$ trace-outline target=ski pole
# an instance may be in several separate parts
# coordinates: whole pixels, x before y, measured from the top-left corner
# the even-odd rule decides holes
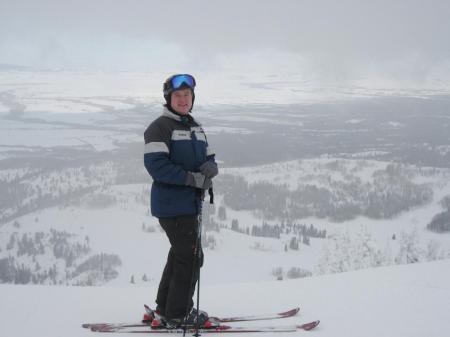
[[[201,335],[199,335],[199,304],[200,282],[200,269],[201,247],[201,242],[202,220],[202,210],[204,197],[204,193],[201,194],[197,218],[197,235],[195,247],[194,252],[194,261],[192,269],[191,283],[191,287],[189,293],[188,300],[186,306],[186,312],[184,322],[183,337],[185,337],[186,329],[186,320],[188,316],[189,312],[191,297],[194,291],[194,281],[197,274],[198,276],[197,283],[197,306],[196,329],[196,333],[193,335],[197,337]]]
[[[197,285],[197,307],[196,328],[196,332],[193,336],[199,337],[199,330],[200,326],[199,322],[200,302],[200,262],[202,251],[201,246],[202,224],[202,215],[203,199],[202,197],[200,204],[198,219],[198,228],[197,239],[196,250],[197,270],[198,274]]]

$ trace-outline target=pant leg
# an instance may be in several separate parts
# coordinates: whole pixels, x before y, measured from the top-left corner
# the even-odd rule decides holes
[[[161,291],[161,295],[158,291],[158,296],[161,301],[165,298],[165,314],[167,318],[179,318],[184,317],[186,313],[193,305],[192,297],[195,290],[195,285],[199,275],[195,271],[193,277],[195,258],[194,254],[197,237],[198,217],[194,215],[192,216],[181,216],[173,218],[161,218],[160,223],[167,235],[171,244],[171,253],[169,253],[170,261],[168,260],[169,268],[167,265],[163,274],[160,285]],[[162,302],[157,303],[162,307]]]
[[[160,312],[161,315],[165,316],[165,309],[170,282],[172,274],[173,266],[173,252],[171,247],[170,249],[167,258],[166,264],[162,274],[158,289],[156,301],[157,305],[156,309]]]

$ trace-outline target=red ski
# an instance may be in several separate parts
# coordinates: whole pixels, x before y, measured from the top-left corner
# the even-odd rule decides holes
[[[320,322],[319,320],[299,325],[277,326],[245,327],[221,325],[209,328],[200,328],[198,331],[200,334],[207,333],[262,333],[293,332],[301,330],[309,331],[315,328]],[[185,330],[181,328],[177,329],[169,329],[163,328],[153,329],[150,327],[142,327],[138,328],[134,327],[122,327],[118,328],[116,327],[107,326],[93,330],[97,332],[124,333],[158,334],[174,334],[195,333],[197,332],[196,328],[191,326]]]
[[[287,311],[277,313],[261,314],[240,316],[224,317],[210,317],[209,320],[213,325],[218,325],[221,323],[227,323],[249,321],[269,320],[285,318],[296,316],[299,311],[301,309],[297,307]],[[127,328],[131,328],[148,327],[151,323],[151,319],[143,323],[88,323],[81,325],[85,328],[89,328],[94,331],[97,331],[101,329],[113,328],[118,329]],[[147,317],[151,318],[152,314],[153,310],[146,305],[145,306],[146,312],[148,313]]]

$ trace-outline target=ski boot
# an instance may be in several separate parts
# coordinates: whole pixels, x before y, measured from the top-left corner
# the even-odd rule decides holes
[[[147,324],[151,324],[154,318],[154,311],[146,305],[144,303],[145,312],[143,316],[142,323]]]
[[[144,304],[145,310],[145,312],[143,316],[142,323],[147,324],[153,326],[153,325],[157,326],[161,324],[163,321],[165,325],[165,319],[164,317],[158,309],[154,310],[151,309],[151,308]]]
[[[153,311],[153,319],[150,324],[152,329],[165,328],[166,326],[166,319],[165,317],[159,309],[157,307],[157,309]]]
[[[211,322],[210,323],[208,314],[204,311],[199,310],[197,314],[197,309],[193,308],[186,318],[178,318],[166,319],[166,328],[171,329],[181,328],[184,327],[193,328],[197,326],[197,315],[198,315],[199,328],[206,329],[215,327],[218,325]]]

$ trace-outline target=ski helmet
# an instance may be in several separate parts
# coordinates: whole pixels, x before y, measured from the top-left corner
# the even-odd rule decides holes
[[[163,87],[163,92],[165,100],[166,100],[167,106],[171,108],[171,93],[178,90],[183,89],[190,89],[192,93],[192,104],[194,103],[195,97],[194,89],[196,85],[195,79],[192,75],[188,74],[176,74],[171,76],[164,82]]]

